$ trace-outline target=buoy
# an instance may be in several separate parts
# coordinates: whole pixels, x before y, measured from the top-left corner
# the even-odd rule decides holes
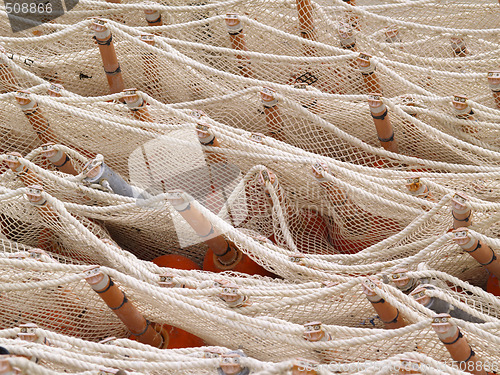
[[[394,138],[394,132],[389,117],[388,110],[386,106],[381,99],[381,94],[377,93],[369,94],[368,102],[370,109],[371,115],[373,119],[376,129],[377,135],[381,145],[385,150],[397,153],[399,152],[398,145],[397,141]]]
[[[490,274],[487,281],[486,287],[486,291],[496,296],[500,296],[500,285],[499,280],[495,275],[491,274]]]
[[[53,142],[57,142],[57,138],[53,133],[51,129],[50,125],[48,121],[45,117],[42,110],[39,106],[36,100],[32,99],[32,94],[28,91],[24,90],[20,90],[16,93],[15,97],[22,110],[39,139],[44,143]]]
[[[166,349],[177,349],[195,347],[200,347],[205,346],[204,340],[186,331],[176,327],[166,324],[161,325],[153,324],[153,328],[158,332],[165,337],[168,337],[168,341],[163,348]],[[135,341],[139,341],[135,335],[132,335],[128,338]]]
[[[362,284],[363,293],[365,294],[368,300],[372,305],[381,320],[388,329],[395,329],[403,327],[407,324],[403,317],[400,314],[399,310],[379,295],[377,293],[377,288],[381,288],[381,282],[377,278],[372,276],[365,280]]]
[[[158,257],[152,260],[152,262],[160,267],[172,268],[186,270],[201,270],[201,268],[193,261],[187,257],[175,254],[167,254]]]
[[[321,187],[326,197],[327,202],[333,207],[341,223],[336,223],[334,219],[330,229],[329,240],[336,252],[344,254],[354,254],[381,241],[400,230],[400,226],[397,222],[386,217],[377,216],[364,210],[351,200],[346,192],[327,179],[324,175],[329,173],[329,168],[324,162],[315,162],[312,166],[312,173]],[[353,224],[349,228],[349,223],[352,219]]]
[[[102,60],[104,69],[108,82],[111,94],[117,93],[123,91],[125,87],[121,71],[120,65],[117,58],[111,33],[106,24],[106,20],[95,18],[89,27],[95,34],[95,40],[98,45]]]
[[[232,48],[238,51],[247,51],[245,36],[243,32],[243,27],[237,13],[229,13],[225,15],[225,20]],[[244,77],[253,77],[253,73],[251,69],[251,63],[248,57],[236,54],[237,66],[241,75]]]
[[[132,333],[132,338],[142,343],[163,349],[181,348],[185,347],[200,346],[204,345],[203,340],[187,332],[175,327],[153,323],[144,318],[132,303],[108,275],[101,271],[99,266],[91,266],[85,272],[85,278],[90,285],[99,295],[110,308]]]
[[[433,317],[432,326],[433,330],[437,333],[438,337],[445,346],[453,360],[458,362],[462,369],[476,375],[486,375],[485,367],[485,363],[482,363],[481,359],[477,356],[472,348],[468,343],[465,337],[457,326],[449,321],[451,315],[442,313],[444,314],[438,314]]]
[[[168,199],[173,206],[200,237],[200,238],[208,247],[204,260],[203,266],[203,270],[214,272],[221,272],[230,270],[250,274],[255,274],[263,276],[275,276],[260,265],[259,265],[235,246],[235,244],[229,241],[215,229],[211,222],[197,209],[187,200],[182,191],[175,190],[168,192],[169,196]]]
[[[500,70],[492,70],[494,71],[489,71],[487,75],[488,79],[488,83],[490,88],[491,89],[495,104],[496,104],[497,108],[500,108]]]

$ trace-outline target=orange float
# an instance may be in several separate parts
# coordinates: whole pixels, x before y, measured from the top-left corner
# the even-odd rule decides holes
[[[142,316],[135,306],[130,302],[126,296],[107,274],[103,273],[98,266],[92,266],[85,271],[87,281],[103,300],[132,333],[132,338],[142,343],[163,349],[168,349],[199,346],[204,346],[203,340],[185,331],[169,325],[161,325],[150,322]]]
[[[148,9],[144,10],[146,20],[148,24],[148,26],[162,26],[163,24],[161,12],[158,10],[151,9]]]
[[[500,296],[500,283],[498,278],[494,275],[490,275],[487,281],[486,287],[486,291],[496,296]]]
[[[124,83],[119,62],[116,55],[111,33],[107,26],[105,20],[98,19],[94,19],[92,23],[89,27],[95,34],[95,40],[98,45],[102,60],[104,69],[108,82],[111,94],[120,92],[124,90]]]
[[[313,6],[311,0],[297,0],[297,5],[299,28],[300,34],[302,38],[312,41],[317,41],[313,18],[312,11]],[[315,56],[316,52],[315,48],[311,46],[304,46],[304,54],[307,56]]]
[[[445,346],[453,360],[457,361],[460,367],[459,368],[476,375],[488,375],[484,369],[485,365],[482,361],[476,354],[460,331],[460,329],[449,321],[451,315],[447,314],[438,314],[433,317],[432,327],[441,341]]]
[[[323,173],[328,173],[328,167],[325,163],[317,162],[312,165],[312,173],[319,183],[326,196],[327,201],[331,204],[342,221],[348,223],[351,219],[356,226],[354,229],[346,226],[341,226],[333,222],[329,238],[331,243],[337,252],[344,254],[354,254],[385,239],[394,233],[400,231],[400,225],[395,221],[385,217],[377,216],[366,211],[353,202],[345,192],[331,182],[324,178]]]
[[[215,272],[221,272],[231,270],[233,271],[264,276],[274,276],[272,273],[256,263],[249,257],[240,250],[231,242],[225,239],[213,226],[211,222],[184,197],[182,191],[170,191],[168,199],[173,206],[193,229],[204,243],[209,247],[205,256],[203,266],[203,270]]]
[[[56,138],[52,131],[48,120],[44,117],[43,112],[36,101],[31,98],[31,92],[24,90],[19,90],[16,94],[16,99],[21,108],[28,120],[30,124],[40,140],[45,143],[52,142],[56,142]]]
[[[231,43],[232,49],[242,51],[247,51],[245,36],[243,32],[243,27],[239,19],[238,14],[232,13],[227,13],[225,19],[225,20]],[[238,64],[238,68],[242,76],[251,78],[253,77],[253,73],[251,69],[251,63],[248,57],[236,54],[236,59]]]
[[[463,38],[454,36],[456,37],[450,37],[450,42],[454,55],[458,57],[465,57],[470,53],[467,48],[463,39]]]
[[[60,171],[64,173],[76,176],[78,173],[74,166],[72,161],[70,157],[65,152],[58,150],[54,149],[54,143],[50,142],[42,145],[42,149],[41,154],[50,162]]]
[[[264,112],[266,119],[267,126],[267,130],[266,135],[274,138],[280,141],[285,141],[285,137],[282,133],[284,127],[277,98],[275,96],[275,90],[265,87],[260,91],[262,103],[264,107]]]
[[[187,257],[175,254],[166,254],[155,258],[152,262],[160,267],[172,268],[186,270],[201,270],[201,268],[193,261]]]
[[[360,53],[357,59],[358,67],[362,74],[364,80],[366,93],[378,93],[382,94],[383,91],[380,85],[378,77],[376,73],[376,69],[375,65],[371,59],[371,55],[364,53]]]
[[[457,118],[463,120],[469,120],[467,121],[463,121],[461,125],[461,130],[466,133],[471,134],[477,133],[479,130],[478,126],[471,121],[475,120],[474,116],[474,112],[468,102],[467,96],[463,95],[455,95],[452,103],[454,113]]]
[[[487,75],[488,79],[488,83],[493,95],[494,100],[497,107],[498,108],[500,108],[500,70],[492,70],[494,71],[489,71]]]
[[[397,153],[399,152],[398,148],[398,144],[394,137],[394,133],[392,125],[389,118],[387,106],[382,102],[381,98],[381,94],[377,93],[369,94],[368,101],[370,109],[371,114],[376,128],[377,135],[381,145],[385,150]]]
[[[487,283],[486,288],[487,291],[495,295],[500,295],[500,287],[499,283],[500,271],[500,262],[497,258],[495,251],[486,244],[475,238],[470,234],[468,228],[463,227],[453,230],[452,232],[454,236],[453,239],[462,249],[470,255],[481,265],[487,269],[490,273]]]
[[[370,277],[362,283],[363,292],[366,296],[368,300],[372,305],[381,320],[387,328],[391,329],[395,329],[400,328],[406,326],[406,322],[400,314],[399,310],[377,294],[376,287],[381,287],[381,282],[374,276]]]

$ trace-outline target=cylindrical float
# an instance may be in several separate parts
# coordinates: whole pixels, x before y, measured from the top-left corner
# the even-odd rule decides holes
[[[360,53],[357,59],[358,67],[362,74],[364,80],[366,93],[384,93],[380,85],[378,77],[376,73],[376,67],[372,59],[371,60],[372,56],[366,53]]]
[[[60,150],[56,150],[54,147],[55,144],[51,142],[41,145],[42,149],[41,154],[49,161],[60,171],[64,173],[76,176],[78,172],[75,168],[70,157],[64,152]]]
[[[12,172],[14,172],[18,178],[20,178],[24,185],[27,186],[34,185],[32,184],[43,185],[38,175],[26,166],[22,164],[18,159],[23,157],[20,153],[16,152],[8,152],[6,158],[4,161]]]
[[[204,270],[215,272],[221,272],[229,270],[251,274],[257,274],[263,276],[272,276],[274,275],[256,263],[233,244],[225,239],[224,236],[217,231],[209,220],[187,200],[182,191],[170,191],[168,199],[172,205],[193,229],[204,243],[209,247],[205,256],[203,267]]]
[[[412,176],[407,178],[405,186],[406,186],[410,194],[419,198],[426,199],[435,202],[435,200],[432,195],[427,185],[422,182],[419,176]]]
[[[450,42],[451,46],[454,56],[461,57],[466,57],[469,53],[469,52],[462,37],[452,37],[451,39],[450,37]]]
[[[132,88],[123,90],[123,98],[127,106],[137,120],[150,122],[154,122],[147,108],[147,104],[141,96],[137,92],[137,88]]]
[[[381,94],[375,93],[377,94],[370,94],[368,100],[369,105],[371,114],[375,125],[378,138],[382,147],[387,150],[392,152],[399,153],[398,144],[394,137],[394,133],[392,125],[389,118],[387,106],[382,102],[381,98]]]
[[[498,108],[500,108],[500,70],[492,70],[494,71],[489,71],[487,75],[488,81],[489,86],[492,91],[493,96],[495,103]]]
[[[478,132],[479,128],[473,123],[470,121],[474,120],[474,112],[469,103],[468,102],[467,96],[463,95],[454,95],[454,98],[452,102],[453,109],[455,116],[459,119],[470,120],[461,124],[461,130],[466,133],[473,134]]]
[[[406,323],[404,319],[400,314],[399,310],[383,298],[377,294],[376,287],[381,287],[381,282],[377,278],[373,277],[369,277],[368,279],[364,280],[362,284],[362,288],[368,300],[372,305],[381,320],[387,328],[393,329],[400,328],[406,326]]]
[[[278,100],[275,96],[275,90],[265,87],[260,92],[261,96],[261,100],[264,107],[264,111],[266,119],[267,126],[267,130],[266,135],[274,138],[283,142],[285,139],[283,132],[283,121],[281,117],[280,109],[278,104]]]
[[[113,282],[109,276],[100,270],[99,266],[93,266],[85,271],[85,279],[104,301],[108,306],[118,317],[138,340],[142,343],[150,345],[157,348],[167,348],[169,339],[167,332],[163,330],[157,331],[151,323],[142,316],[134,305],[129,301],[125,295]]]
[[[50,87],[47,90],[49,96],[54,97],[61,97],[62,95],[62,90],[64,90],[64,87],[60,84],[55,83],[51,83]]]
[[[418,279],[411,277],[407,276],[408,269],[399,268],[392,272],[390,279],[396,287],[404,293],[407,294],[411,293],[420,283]]]
[[[162,26],[163,24],[161,12],[159,10],[147,9],[145,10],[144,11],[146,20],[148,24],[148,26]]]
[[[85,177],[82,182],[90,187],[116,194],[129,197],[138,198],[147,198],[147,194],[131,186],[120,176],[116,173],[106,164],[104,162],[101,155],[97,155],[95,159],[88,161],[83,168],[83,173]]]
[[[487,270],[498,278],[500,278],[500,261],[497,257],[493,249],[491,249],[488,245],[473,237],[467,227],[461,227],[452,231],[453,235],[453,241],[459,245],[462,249],[473,257],[476,261],[487,269]]]
[[[392,25],[388,27],[387,27],[385,31],[384,32],[386,39],[384,40],[388,43],[400,43],[401,39],[399,34],[399,30],[397,26],[398,25]]]
[[[141,53],[141,57],[143,62],[143,81],[145,85],[145,92],[154,97],[159,97],[162,93],[161,80],[160,78],[158,56],[154,53],[148,51]],[[154,46],[155,44],[155,36],[151,34],[141,34],[140,40],[149,45]]]
[[[330,341],[332,338],[330,334],[325,331],[322,326],[322,323],[318,321],[308,323],[304,324],[304,338],[309,341],[314,342],[326,341]]]
[[[298,24],[300,34],[302,38],[312,41],[317,41],[312,11],[313,7],[311,0],[296,0],[297,5],[298,17],[299,26]],[[311,46],[304,46],[304,53],[309,56],[315,56],[315,48]]]
[[[480,358],[475,353],[468,343],[466,339],[462,334],[457,326],[451,323],[449,314],[438,314],[433,318],[432,327],[450,354],[453,360],[457,361],[461,367],[458,368],[476,375],[486,375],[485,367]]]
[[[21,90],[16,93],[16,98],[21,108],[28,120],[33,129],[36,133],[39,139],[44,143],[53,142],[58,142],[55,136],[50,129],[50,125],[47,119],[45,118],[41,109],[36,101],[30,97],[30,91]]]
[[[202,121],[198,121],[196,127],[196,131],[199,141],[202,145],[220,148],[221,144],[217,138],[212,132],[209,124]],[[227,163],[227,158],[223,153],[206,150],[203,151],[205,155],[207,163],[211,164],[218,163]]]
[[[125,88],[121,71],[120,65],[117,58],[112,38],[111,32],[106,25],[106,21],[101,19],[94,19],[92,23],[89,27],[95,34],[95,39],[99,47],[104,69],[108,82],[111,94],[123,91]]]
[[[340,23],[339,24],[338,33],[341,47],[344,49],[350,50],[357,53],[356,38],[354,35],[352,26],[348,23],[342,22]]]
[[[451,211],[453,219],[453,228],[456,229],[462,227],[469,227],[472,223],[472,211],[469,203],[468,202],[468,198],[464,193],[456,192],[451,201],[452,210]]]
[[[247,51],[245,36],[243,32],[243,26],[240,21],[238,14],[232,13],[227,13],[225,19],[225,20],[232,48],[235,50],[243,51]],[[250,61],[247,57],[240,55],[236,54],[236,58],[239,70],[241,75],[245,77],[253,77],[250,65],[251,65]]]
[[[455,318],[474,323],[485,323],[482,319],[478,318],[455,306],[439,298],[435,297],[430,297],[426,292],[427,290],[431,290],[435,289],[435,286],[428,284],[422,284],[415,288],[410,294],[411,298],[412,297],[419,303],[438,314],[445,313],[450,315]]]

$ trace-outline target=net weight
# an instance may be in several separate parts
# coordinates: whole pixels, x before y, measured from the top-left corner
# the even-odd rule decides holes
[[[34,3],[36,2],[28,3],[13,3],[5,2],[5,9],[8,14],[51,14],[53,9],[52,10],[52,5],[50,2],[44,3]]]

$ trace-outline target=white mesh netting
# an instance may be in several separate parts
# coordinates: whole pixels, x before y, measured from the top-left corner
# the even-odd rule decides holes
[[[459,247],[461,234],[450,231],[466,224],[472,245],[487,255],[499,249],[500,124],[500,5],[495,0],[281,1],[226,1],[112,2],[81,0],[74,7],[65,1],[66,15],[15,33],[7,4],[0,15],[0,345],[10,356],[0,356],[0,373],[53,374],[365,374],[463,374],[483,368],[496,374],[500,357],[499,260],[479,261]],[[127,338],[135,331],[118,317],[131,303],[155,330],[168,326],[171,344],[180,328],[200,338],[206,346],[161,350]],[[435,313],[447,313],[475,353],[476,363],[448,350],[435,331]],[[89,266],[97,265],[129,299],[113,310],[90,285]],[[157,260],[168,253],[192,260],[187,271]],[[370,290],[398,314],[391,323],[370,296]],[[455,192],[466,194],[463,204],[470,217],[457,223],[460,201]],[[307,330],[311,322],[324,339],[312,341]],[[424,284],[427,302],[413,289]],[[400,277],[413,283],[410,290],[399,286]],[[207,267],[212,259],[218,273]],[[228,353],[239,349],[237,360]]]

